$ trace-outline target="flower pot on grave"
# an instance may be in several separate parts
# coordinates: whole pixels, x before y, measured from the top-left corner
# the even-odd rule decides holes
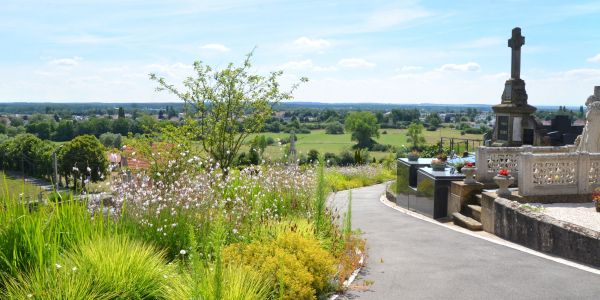
[[[445,171],[445,169],[446,165],[444,164],[432,164],[431,167],[433,171]]]
[[[474,174],[475,174],[477,169],[473,167],[466,167],[466,166],[461,169],[461,173],[465,175],[464,182],[466,184],[472,184],[476,182],[474,178]]]
[[[514,182],[514,177],[510,176],[504,176],[498,175],[493,178],[495,183],[496,183],[499,187],[496,193],[500,197],[508,197],[511,195],[511,191],[507,188]]]
[[[600,201],[595,201],[595,207],[597,212],[600,212]]]
[[[406,157],[408,157],[408,161],[418,161],[419,157],[419,155],[412,155],[410,154]]]

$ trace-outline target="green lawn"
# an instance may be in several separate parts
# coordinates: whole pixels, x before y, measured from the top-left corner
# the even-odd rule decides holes
[[[22,194],[27,198],[36,199],[38,195],[42,190],[41,188],[33,184],[28,182],[24,182],[22,178],[18,178],[7,175],[6,176],[4,172],[0,171],[0,195],[5,196],[8,194],[9,197],[18,197]]]
[[[350,150],[355,143],[351,140],[351,136],[349,133],[338,135],[330,135],[325,133],[325,130],[314,130],[309,134],[297,134],[298,139],[296,146],[299,153],[307,153],[310,149],[315,149],[321,153],[330,152],[337,154],[344,150]],[[461,135],[459,130],[448,128],[441,128],[436,131],[423,131],[428,144],[433,144],[438,142],[441,137],[449,137],[475,139],[482,139],[482,135],[475,135],[471,134]],[[406,140],[406,129],[382,129],[380,132],[380,137],[376,139],[379,144],[390,144],[399,147],[403,145],[409,146]],[[266,156],[273,158],[280,158],[284,151],[284,147],[277,145],[267,147]],[[290,136],[286,133],[262,133],[268,137],[273,137],[275,140]],[[371,152],[372,157],[383,158],[387,153],[379,152]],[[387,134],[382,133],[387,130]]]

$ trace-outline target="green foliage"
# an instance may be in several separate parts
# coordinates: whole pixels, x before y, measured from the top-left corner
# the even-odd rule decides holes
[[[414,149],[420,149],[425,143],[425,138],[423,134],[423,130],[424,128],[422,124],[412,123],[409,126],[406,134],[407,138],[407,142],[411,144],[413,150]]]
[[[328,289],[328,280],[335,272],[333,257],[321,247],[316,239],[306,237],[294,232],[287,232],[274,240],[258,241],[248,244],[234,244],[226,247],[223,252],[224,261],[229,264],[239,264],[249,266],[257,269],[270,280],[277,299],[316,299],[317,294],[321,294]]]
[[[328,124],[325,128],[326,135],[327,134],[344,134],[344,125],[342,124],[338,121],[334,122],[332,122]]]
[[[221,286],[221,291],[217,292],[217,283],[214,279],[217,275],[217,266],[211,265],[205,267],[201,267],[193,271],[194,275],[191,279],[191,299],[215,300],[226,299],[246,300],[265,299],[269,299],[271,292],[271,282],[264,278],[262,274],[246,266],[236,265],[228,265],[223,268],[220,282],[227,283]],[[221,295],[220,297],[216,297],[217,293]]]
[[[110,149],[115,148],[120,150],[122,145],[122,138],[121,134],[106,133],[102,133],[99,138],[100,142],[104,145],[105,148]]]
[[[369,151],[366,149],[356,149],[354,153],[354,161],[355,163],[360,165],[369,163]]]
[[[71,141],[64,144],[62,148],[58,151],[58,156],[61,162],[60,167],[60,173],[67,176],[72,175],[76,184],[77,177],[81,179],[82,187],[85,187],[85,183],[88,178],[92,182],[96,182],[104,178],[107,173],[108,161],[104,152],[104,147],[96,137],[91,135],[83,135],[77,137]]]
[[[198,117],[198,132],[203,150],[218,163],[223,170],[228,170],[236,158],[241,147],[248,136],[259,131],[264,127],[265,121],[271,117],[272,111],[271,105],[292,98],[292,92],[297,85],[293,86],[292,91],[288,92],[281,92],[278,81],[283,73],[279,71],[270,73],[267,77],[251,73],[251,58],[254,53],[250,52],[241,66],[235,66],[232,62],[224,69],[216,71],[199,61],[194,62],[195,77],[188,77],[183,83],[185,90],[181,91],[174,86],[167,83],[164,78],[159,78],[154,74],[150,74],[150,78],[158,83],[157,91],[167,90],[195,108],[196,114],[191,117]]]
[[[356,148],[369,148],[375,143],[372,137],[379,137],[379,125],[377,122],[377,118],[371,112],[364,111],[360,112],[353,112],[349,114],[346,118],[345,123],[345,130],[352,132],[351,139],[357,142]]]
[[[57,261],[62,250],[70,248],[78,242],[89,238],[94,235],[108,233],[112,230],[103,217],[91,218],[86,203],[81,202],[69,201],[63,204],[55,204],[51,202],[49,206],[40,206],[36,209],[30,211],[30,206],[26,203],[11,197],[4,196],[0,199],[3,210],[0,216],[0,274],[10,274],[14,276],[25,270],[37,267],[44,268]]]
[[[343,220],[343,224],[342,231],[345,237],[347,238],[351,235],[352,231],[352,190],[348,190],[348,199],[347,210],[344,216]]]
[[[314,214],[315,222],[315,228],[317,233],[320,234],[324,231],[325,219],[326,215],[326,202],[327,192],[326,187],[325,176],[324,171],[325,167],[323,159],[319,159],[319,164],[317,168],[317,180],[315,194]]]
[[[329,168],[324,176],[328,187],[333,191],[337,191],[356,188],[381,183],[392,180],[396,177],[395,169],[389,169],[376,165],[364,165],[364,166]]]
[[[84,274],[82,279],[87,278],[94,282],[95,288],[106,294],[117,294],[116,298],[127,299],[167,299],[169,293],[173,290],[181,290],[181,287],[171,285],[180,281],[175,278],[177,274],[172,267],[167,266],[163,252],[145,243],[132,240],[124,236],[117,236],[94,239],[82,242],[65,256],[63,264],[68,270],[75,267],[80,274]]]

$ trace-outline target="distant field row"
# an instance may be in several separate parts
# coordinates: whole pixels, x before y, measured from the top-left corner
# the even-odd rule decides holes
[[[296,143],[297,152],[306,154],[309,150],[314,149],[321,153],[330,152],[337,154],[345,150],[350,150],[355,143],[351,139],[351,134],[347,133],[338,135],[325,134],[325,130],[314,130],[309,134],[297,134],[298,141]],[[403,146],[410,147],[406,140],[406,129],[382,129],[380,132],[380,137],[376,139],[379,144],[388,144],[399,147]],[[441,137],[449,137],[475,139],[482,139],[482,135],[470,134],[461,135],[459,130],[448,128],[441,128],[436,131],[423,131],[428,144],[433,144],[438,143]],[[266,155],[272,158],[278,158],[282,157],[285,148],[276,144],[267,148]],[[262,133],[268,137],[272,137],[276,140],[290,136],[286,133]],[[379,152],[372,152],[371,155],[379,159],[385,156],[387,153]],[[387,134],[382,134],[383,131],[387,131]]]

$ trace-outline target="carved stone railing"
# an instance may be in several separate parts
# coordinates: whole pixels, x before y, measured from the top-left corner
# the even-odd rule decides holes
[[[523,196],[558,195],[573,195],[577,194],[581,195],[591,193],[596,187],[600,186],[600,153],[574,152],[569,153],[559,153],[545,154],[523,153],[520,157],[520,171],[518,175],[519,194]]]
[[[520,158],[523,153],[567,153],[575,151],[575,146],[569,145],[570,146],[550,147],[535,147],[531,146],[513,147],[481,147],[477,148],[476,160],[477,172],[476,176],[478,181],[483,182],[492,182],[494,177],[501,169],[505,168],[509,170],[514,177],[518,176],[520,168]]]

